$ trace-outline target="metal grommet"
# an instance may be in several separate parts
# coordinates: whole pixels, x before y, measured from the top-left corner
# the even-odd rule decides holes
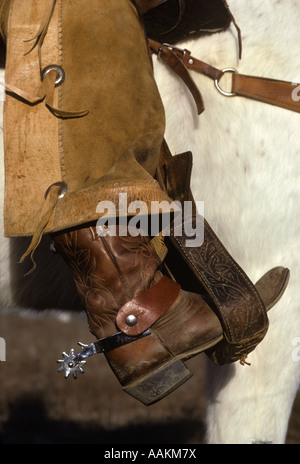
[[[235,96],[236,94],[231,92],[227,92],[220,88],[219,83],[220,79],[215,79],[215,85],[218,91],[223,95],[229,97]],[[236,69],[234,68],[226,68],[222,70],[223,74],[224,74],[228,72],[234,73],[238,73]]]
[[[58,199],[60,199],[64,197],[67,192],[67,185],[63,182],[62,181],[61,186],[58,196]]]
[[[52,187],[57,186],[59,186],[60,187],[57,198],[60,199],[64,197],[64,196],[67,192],[68,188],[66,183],[62,181],[63,182],[58,182],[54,183],[48,187],[48,188],[45,193],[45,198],[46,198],[48,194]]]
[[[137,321],[137,320],[136,316],[132,315],[128,315],[130,316],[127,316],[125,321],[127,325],[131,327],[136,325]]]
[[[65,78],[65,72],[62,67],[61,67],[57,65],[50,65],[46,67],[41,71],[41,78],[43,81],[45,77],[49,72],[54,70],[57,74],[56,80],[55,81],[55,85],[56,87],[60,85],[64,82]]]

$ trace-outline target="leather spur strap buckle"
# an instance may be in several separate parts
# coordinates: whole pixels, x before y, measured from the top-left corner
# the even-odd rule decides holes
[[[168,43],[163,43],[159,46],[158,51],[157,55],[159,59],[160,57],[161,59],[161,55],[164,49],[165,48],[166,48],[170,51],[175,52],[173,51],[177,52],[176,54],[179,59],[183,62],[186,56],[187,50],[175,46]],[[182,55],[180,58],[180,56],[178,57],[178,53]]]

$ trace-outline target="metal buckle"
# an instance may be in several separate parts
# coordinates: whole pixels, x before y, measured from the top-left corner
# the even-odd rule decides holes
[[[223,95],[229,97],[236,96],[236,94],[232,92],[227,92],[222,89],[221,88],[219,84],[221,78],[214,80],[217,90]],[[222,70],[223,74],[224,74],[228,72],[234,73],[238,73],[238,71],[234,68],[225,68]]]
[[[162,43],[158,50],[158,58],[160,58],[163,47],[167,47],[168,49],[172,51],[175,50],[182,54],[181,62],[182,61],[184,61],[186,54],[186,50],[172,45],[167,43]]]

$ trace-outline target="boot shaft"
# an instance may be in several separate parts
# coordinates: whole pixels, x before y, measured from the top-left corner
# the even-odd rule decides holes
[[[106,236],[100,236],[97,232],[97,226],[91,226],[53,235],[56,249],[70,266],[79,294],[88,314],[91,332],[99,338],[115,333],[116,329],[115,321],[118,310],[126,303],[141,293],[147,290],[152,285],[155,274],[160,264],[160,261],[151,243],[149,237],[145,236],[134,237],[129,235],[127,227],[116,227],[116,234],[106,230]]]

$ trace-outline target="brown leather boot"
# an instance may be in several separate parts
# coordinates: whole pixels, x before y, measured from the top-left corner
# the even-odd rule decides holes
[[[191,374],[182,361],[208,349],[220,341],[224,334],[218,318],[201,296],[197,294],[181,290],[179,285],[159,272],[160,261],[148,236],[123,236],[126,230],[118,229],[118,236],[100,237],[94,225],[58,234],[53,237],[56,249],[71,267],[74,279],[87,313],[90,331],[99,339],[110,336],[120,330],[135,341],[108,352],[104,355],[125,391],[145,404],[151,404],[161,399],[190,378]],[[141,335],[150,327],[149,336]]]
[[[159,269],[161,262],[148,236],[131,236],[126,227],[118,227],[114,230],[108,229],[99,235],[95,226],[78,228],[58,233],[53,236],[56,249],[70,266],[79,293],[86,309],[90,331],[98,338],[97,342],[86,346],[78,355],[67,355],[60,370],[77,368],[86,357],[96,353],[104,353],[109,364],[125,391],[146,405],[153,404],[166,396],[190,378],[191,374],[183,361],[204,351],[217,365],[239,360],[243,365],[246,357],[264,337],[268,326],[268,320],[265,311],[273,307],[285,291],[289,277],[289,270],[280,266],[270,270],[253,286],[229,255],[206,223],[206,232],[201,255],[198,249],[185,250],[185,259],[188,264],[192,257],[196,272],[206,284],[208,291],[204,287],[202,295],[181,289],[175,281],[162,274]],[[218,256],[215,266],[202,269],[204,254],[209,254],[213,260]],[[230,284],[236,271],[238,276],[235,291]],[[197,292],[202,287],[197,284]],[[256,307],[256,297],[260,306]]]

